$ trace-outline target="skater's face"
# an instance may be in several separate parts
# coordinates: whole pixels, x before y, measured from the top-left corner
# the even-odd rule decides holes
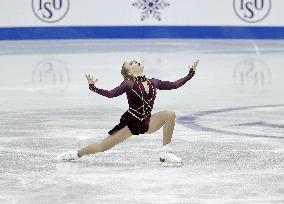
[[[134,76],[141,75],[143,72],[144,65],[142,63],[138,62],[135,60],[129,60],[125,62],[125,66],[128,72],[128,74]]]

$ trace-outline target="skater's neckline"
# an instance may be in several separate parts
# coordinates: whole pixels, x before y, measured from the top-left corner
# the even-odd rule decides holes
[[[147,80],[146,76],[144,75],[140,76],[137,76],[132,79],[135,81],[139,81],[143,82]]]

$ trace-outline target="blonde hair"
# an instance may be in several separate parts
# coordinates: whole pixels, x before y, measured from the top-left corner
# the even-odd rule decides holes
[[[123,74],[124,80],[133,79],[133,76],[128,74],[128,71],[126,67],[125,68],[125,63],[127,62],[124,62],[122,66],[121,72],[122,76]]]

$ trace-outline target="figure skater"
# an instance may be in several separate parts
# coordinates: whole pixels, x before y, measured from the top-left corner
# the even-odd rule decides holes
[[[121,116],[119,124],[109,131],[107,136],[103,140],[89,145],[81,149],[61,153],[57,157],[57,161],[68,161],[77,160],[84,155],[88,155],[106,151],[133,135],[146,134],[151,134],[163,127],[163,144],[160,153],[160,161],[163,166],[170,166],[171,164],[179,166],[183,165],[182,160],[174,154],[171,145],[171,141],[174,128],[176,115],[173,111],[166,110],[158,112],[152,115],[151,113],[157,93],[157,89],[162,90],[167,90],[176,89],[182,86],[194,76],[198,62],[198,60],[190,66],[188,74],[184,77],[173,82],[160,80],[155,78],[149,79],[143,74],[144,65],[141,63],[134,60],[128,60],[124,62],[121,70],[124,80],[119,86],[110,91],[98,88],[95,85],[98,79],[94,80],[90,75],[85,75],[89,85],[89,89],[94,92],[103,96],[110,98],[116,97],[126,92],[129,106],[129,109]]]

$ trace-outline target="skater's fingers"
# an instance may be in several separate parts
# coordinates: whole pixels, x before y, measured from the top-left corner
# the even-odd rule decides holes
[[[86,79],[89,80],[88,75],[85,75]]]
[[[197,67],[199,61],[198,59],[195,63],[195,67]]]

